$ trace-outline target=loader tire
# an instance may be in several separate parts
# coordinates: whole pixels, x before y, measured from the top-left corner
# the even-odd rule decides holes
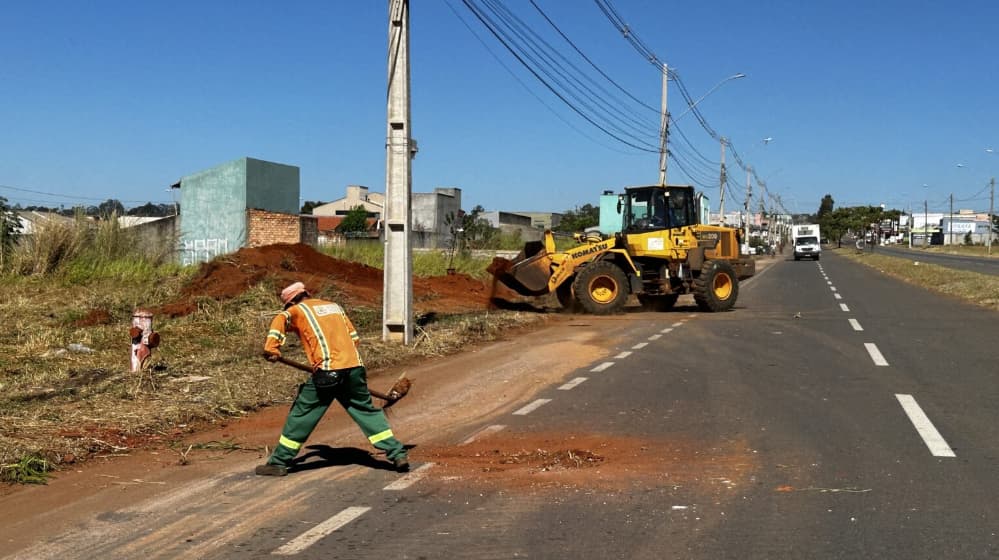
[[[715,312],[727,311],[733,307],[737,299],[739,290],[738,279],[732,267],[728,262],[721,260],[709,260],[704,263],[699,276],[694,280],[692,290],[696,303],[701,310]]]
[[[568,279],[557,287],[555,291],[556,297],[565,312],[576,313],[580,311],[578,301],[576,300],[572,290],[573,284],[573,279]]]
[[[618,313],[623,309],[626,303],[628,294],[628,281],[625,272],[613,262],[607,261],[598,261],[587,265],[579,271],[573,284],[573,289],[576,299],[585,311],[600,315]]]
[[[654,296],[644,295],[639,295],[638,300],[646,310],[660,312],[668,311],[673,308],[678,299],[679,295],[677,294],[668,294],[666,295],[658,295]]]

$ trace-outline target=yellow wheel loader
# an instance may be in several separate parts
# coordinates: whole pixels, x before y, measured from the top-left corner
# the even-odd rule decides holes
[[[581,245],[557,252],[553,233],[546,230],[543,241],[526,243],[523,251],[513,261],[497,257],[487,269],[497,280],[519,294],[526,296],[541,296],[554,292],[562,306],[571,310],[581,309],[595,315],[621,312],[630,294],[635,294],[644,307],[656,310],[667,310],[675,304],[679,295],[690,293],[703,311],[725,311],[731,309],[737,300],[740,280],[753,276],[756,262],[740,254],[740,230],[700,224],[695,206],[695,192],[691,186],[630,186],[618,197],[617,210],[622,219],[621,231],[608,238],[600,234],[575,234]]]

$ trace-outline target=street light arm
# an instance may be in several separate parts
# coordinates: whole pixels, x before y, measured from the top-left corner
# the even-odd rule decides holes
[[[728,81],[746,77],[745,73],[737,73],[722,80],[716,84],[704,94],[692,103],[678,116],[671,119],[675,122],[692,110],[695,106]]]

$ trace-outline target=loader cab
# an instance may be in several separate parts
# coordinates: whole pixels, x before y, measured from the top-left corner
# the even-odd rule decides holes
[[[622,215],[622,231],[626,233],[639,233],[684,227],[697,224],[697,215],[695,209],[695,193],[693,188],[688,186],[646,186],[644,187],[628,187],[619,199],[619,209]]]

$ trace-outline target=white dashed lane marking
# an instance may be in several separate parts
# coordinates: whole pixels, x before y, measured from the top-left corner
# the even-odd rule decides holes
[[[836,287],[830,285],[830,290],[834,292],[837,291]]]
[[[895,394],[896,397],[900,404],[933,456],[942,457],[956,457],[955,453],[932,423],[912,396],[907,394]]]
[[[654,341],[657,340],[663,336],[660,334],[655,334],[648,337],[649,342],[650,341]]]
[[[384,488],[383,491],[400,491],[408,488],[424,477],[428,473],[429,469],[433,467],[435,463],[425,463],[411,472],[406,474]]]
[[[287,556],[300,553],[316,542],[359,517],[371,509],[370,507],[349,507],[336,515],[321,523],[275,550],[272,555]]]
[[[638,350],[643,348],[649,344],[646,342],[642,342],[637,344],[632,347],[633,350]]]
[[[854,331],[862,331],[864,330],[857,320],[853,318],[848,319],[848,320]]]
[[[551,401],[553,399],[538,399],[533,402],[514,412],[513,411],[513,415],[526,415],[530,413]]]
[[[671,326],[670,328],[666,328],[661,331],[659,331],[663,334],[667,334],[673,331],[673,329]]]
[[[841,310],[845,312],[850,312],[850,310],[848,306],[846,304],[842,303],[840,305]]]
[[[834,293],[834,298],[838,300],[842,299],[842,295],[839,293]]]
[[[683,325],[683,322],[677,322],[671,325],[671,326],[675,328]]]
[[[601,372],[613,366],[615,362],[603,362],[589,371],[594,372]]]
[[[865,343],[864,345],[872,360],[877,366],[887,366],[889,365],[883,356],[878,348],[875,343]]]
[[[582,383],[588,379],[585,377],[577,377],[559,387],[558,390],[570,390]]]
[[[613,358],[618,359],[622,359],[626,358],[631,355],[632,352],[628,351],[623,351]]]
[[[477,439],[486,435],[498,432],[506,428],[506,425],[491,425],[477,432],[462,442],[461,445],[467,445],[471,443]]]

